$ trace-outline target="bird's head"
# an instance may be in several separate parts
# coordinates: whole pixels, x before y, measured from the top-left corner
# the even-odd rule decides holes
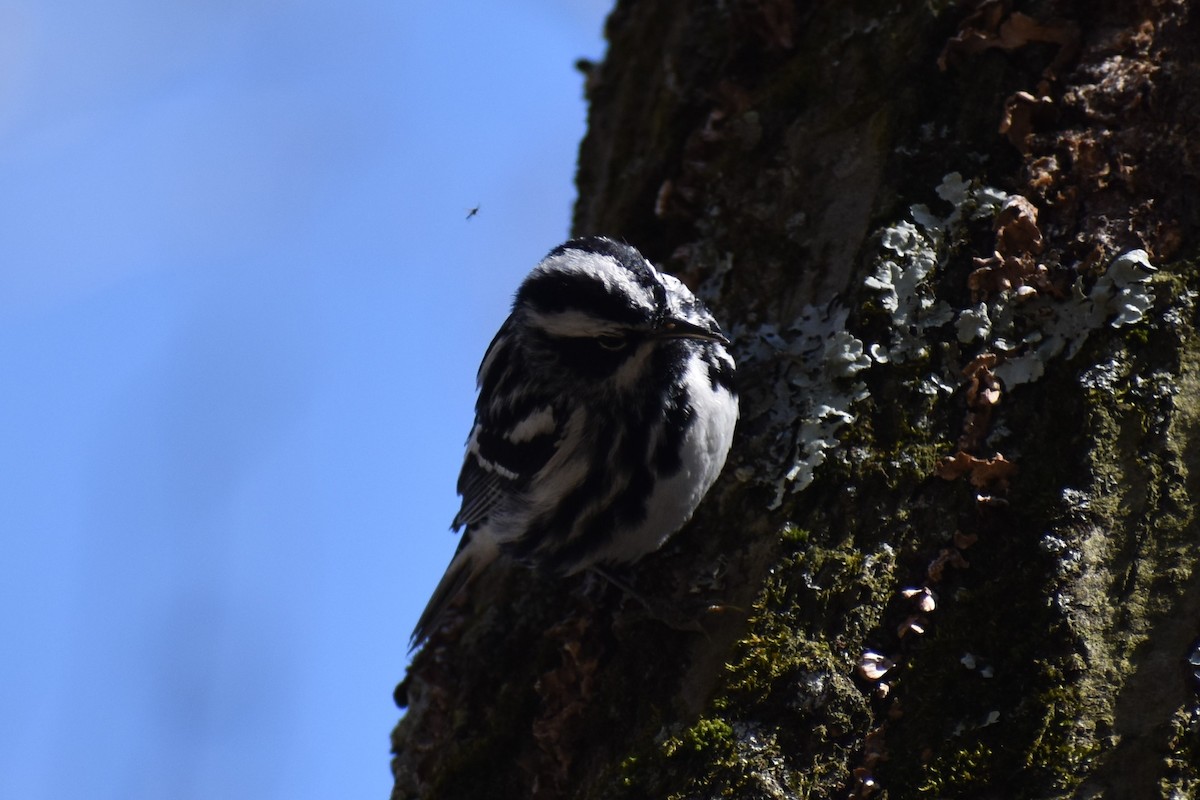
[[[569,241],[550,252],[519,287],[514,304],[512,321],[529,357],[554,366],[571,376],[587,378],[609,388],[632,389],[650,377],[648,371],[660,368],[664,359],[681,359],[696,346],[728,344],[713,316],[680,280],[657,271],[634,247],[602,237],[588,237]]]

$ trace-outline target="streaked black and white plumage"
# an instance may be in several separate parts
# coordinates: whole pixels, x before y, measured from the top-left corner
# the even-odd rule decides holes
[[[738,414],[733,361],[725,347],[728,342],[704,305],[677,278],[658,272],[635,248],[600,236],[571,240],[549,252],[519,287],[511,313],[490,344],[479,369],[476,415],[457,487],[463,501],[452,528],[465,528],[458,550],[420,618],[411,640],[415,647],[438,627],[443,613],[462,588],[499,556],[565,576],[595,566],[630,563],[657,549],[687,521],[724,466]]]

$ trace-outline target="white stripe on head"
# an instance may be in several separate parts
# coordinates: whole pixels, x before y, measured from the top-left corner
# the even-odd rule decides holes
[[[600,281],[610,293],[623,295],[633,303],[649,312],[654,312],[657,307],[653,294],[645,287],[636,281],[634,275],[613,257],[574,249],[570,249],[547,257],[534,268],[532,275],[576,274]],[[658,275],[657,271],[646,262],[649,272]]]
[[[526,312],[526,318],[531,325],[552,336],[561,337],[594,337],[610,333],[618,333],[624,329],[613,322],[577,309],[543,313],[531,310]]]

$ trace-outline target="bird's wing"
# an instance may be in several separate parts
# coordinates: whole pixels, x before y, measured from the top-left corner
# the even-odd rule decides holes
[[[526,372],[512,335],[511,319],[502,326],[485,354],[478,376],[480,392],[476,407],[476,419],[467,444],[467,450],[457,486],[463,504],[453,523],[455,529],[479,525],[499,510],[510,510],[513,503],[519,503],[534,476],[548,463],[561,443],[564,414],[558,399],[538,396],[523,383]]]
[[[552,458],[562,440],[557,413],[552,405],[543,405],[531,410],[513,423],[494,427],[485,420],[477,419],[468,442],[467,451],[457,485],[458,492],[462,497],[462,505],[453,523],[454,528],[478,525],[499,509],[518,502],[534,477]]]

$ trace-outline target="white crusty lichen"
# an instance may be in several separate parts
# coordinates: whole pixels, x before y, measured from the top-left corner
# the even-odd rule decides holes
[[[964,312],[959,317],[959,337],[965,344],[977,340],[992,346],[1006,357],[993,371],[1008,389],[1042,378],[1047,362],[1061,355],[1068,359],[1076,355],[1091,332],[1107,325],[1116,328],[1140,322],[1155,300],[1150,281],[1155,270],[1144,250],[1136,249],[1117,256],[1089,291],[1085,291],[1083,276],[1077,277],[1065,301],[1039,295],[1026,299],[1014,292],[1001,292],[991,301]],[[964,324],[963,319],[970,312],[973,320]],[[964,331],[980,334],[963,337]],[[976,322],[975,317],[986,318],[986,322]]]
[[[880,304],[892,317],[894,335],[886,350],[891,361],[911,360],[926,355],[931,339],[926,333],[953,320],[958,341],[963,344],[978,342],[988,346],[1003,357],[994,372],[1007,388],[1038,380],[1044,373],[1046,362],[1064,353],[1068,359],[1076,354],[1091,332],[1107,324],[1115,328],[1140,322],[1155,300],[1150,281],[1155,271],[1145,250],[1132,250],[1116,257],[1090,290],[1085,292],[1083,276],[1077,278],[1066,301],[1040,295],[1030,286],[1019,286],[954,313],[944,302],[936,299],[932,278],[967,220],[993,217],[1013,199],[1000,190],[967,182],[956,172],[946,175],[936,192],[952,209],[941,217],[922,204],[910,208],[912,220],[887,227],[880,236],[883,253],[864,285],[881,293]],[[941,376],[931,374],[921,385],[933,390],[947,385]]]
[[[910,207],[911,221],[903,221],[884,228],[880,236],[881,250],[874,273],[865,279],[864,285],[880,293],[879,303],[892,319],[893,340],[886,346],[889,360],[899,362],[922,358],[928,354],[931,337],[926,333],[956,319],[953,310],[947,303],[936,298],[933,277],[948,254],[947,242],[953,240],[963,229],[966,220],[993,217],[1009,198],[1003,191],[965,181],[959,173],[953,172],[945,176],[935,193],[950,205],[950,211],[942,217],[921,204]],[[977,309],[956,320],[961,338],[964,328],[971,332],[983,330],[989,323],[985,313],[982,317]]]
[[[1097,281],[1089,295],[1093,308],[1104,318],[1115,311],[1115,315],[1110,324],[1114,327],[1140,322],[1154,303],[1154,295],[1149,283],[1156,268],[1150,263],[1147,252],[1142,249],[1135,249],[1122,254],[1115,258],[1104,275]],[[1098,321],[1094,314],[1093,321]]]
[[[924,334],[930,328],[939,327],[952,319],[952,310],[948,304],[935,298],[930,278],[938,264],[937,241],[931,237],[926,237],[914,223],[902,222],[884,229],[881,240],[884,253],[877,263],[874,273],[865,279],[865,286],[880,292],[879,303],[892,319],[895,336],[887,349],[889,361],[899,362],[927,355],[928,338]]]
[[[909,362],[928,355],[932,330],[954,321],[953,309],[935,296],[933,279],[946,255],[946,240],[962,231],[966,220],[994,215],[1008,198],[1000,191],[966,182],[958,173],[950,173],[936,191],[951,206],[948,214],[939,217],[923,205],[911,208],[912,221],[902,221],[880,231],[880,251],[873,273],[865,279],[865,285],[878,293],[880,306],[892,317],[892,334],[888,342],[865,342],[845,328],[850,309],[836,303],[823,307],[806,307],[798,318],[782,329],[769,325],[734,331],[735,338],[749,348],[748,361],[786,356],[789,394],[778,397],[770,413],[781,438],[774,444],[788,469],[778,481],[771,509],[779,506],[787,493],[802,490],[812,483],[817,468],[840,449],[839,430],[856,419],[853,406],[870,395],[860,373],[876,364]],[[913,386],[930,395],[951,393],[954,377],[932,374],[919,377]]]
[[[838,439],[840,428],[855,421],[854,405],[870,396],[862,372],[883,363],[920,363],[945,336],[935,332],[950,324],[961,345],[977,344],[1002,356],[993,373],[1009,388],[1041,378],[1047,361],[1060,356],[1074,357],[1092,330],[1140,322],[1155,301],[1150,281],[1155,270],[1144,250],[1133,250],[1116,257],[1088,291],[1081,276],[1066,300],[1043,296],[1026,285],[1007,290],[958,311],[936,296],[936,275],[966,234],[968,221],[992,218],[1013,200],[1002,191],[965,180],[954,171],[944,177],[936,192],[950,210],[938,215],[922,204],[910,207],[910,218],[881,229],[874,270],[863,282],[892,322],[886,341],[863,341],[846,328],[850,310],[835,302],[823,307],[807,307],[790,325],[735,328],[734,336],[748,351],[741,355],[749,360],[773,361],[782,355],[789,392],[779,394],[770,412],[773,429],[779,432],[772,449],[787,469],[777,482],[771,508],[779,507],[785,495],[811,485],[817,469],[836,453],[848,458]],[[949,395],[962,379],[945,363],[945,374],[931,372],[913,377],[909,385],[927,395]]]
[[[812,482],[816,468],[826,461],[826,452],[838,447],[836,435],[839,428],[855,419],[851,406],[867,395],[866,385],[854,377],[873,363],[864,343],[846,329],[848,309],[836,305],[822,309],[807,307],[795,321],[782,331],[767,324],[753,330],[735,331],[737,340],[751,343],[753,359],[785,357],[788,393],[779,395],[770,411],[772,427],[781,432],[776,447],[787,451],[777,453],[789,467],[778,483],[771,509],[779,506],[785,493],[805,488]],[[793,405],[798,397],[800,408]]]
[[[959,341],[963,343],[968,343],[975,340],[987,340],[990,336],[992,329],[992,323],[987,304],[982,302],[963,310],[959,314],[956,321],[957,336]]]
[[[922,203],[909,208],[913,220],[940,243],[947,233],[955,233],[963,227],[964,220],[994,217],[1010,197],[1001,190],[966,180],[957,172],[951,172],[943,177],[941,184],[935,189],[935,193],[950,206],[950,212],[944,216],[937,215]]]

